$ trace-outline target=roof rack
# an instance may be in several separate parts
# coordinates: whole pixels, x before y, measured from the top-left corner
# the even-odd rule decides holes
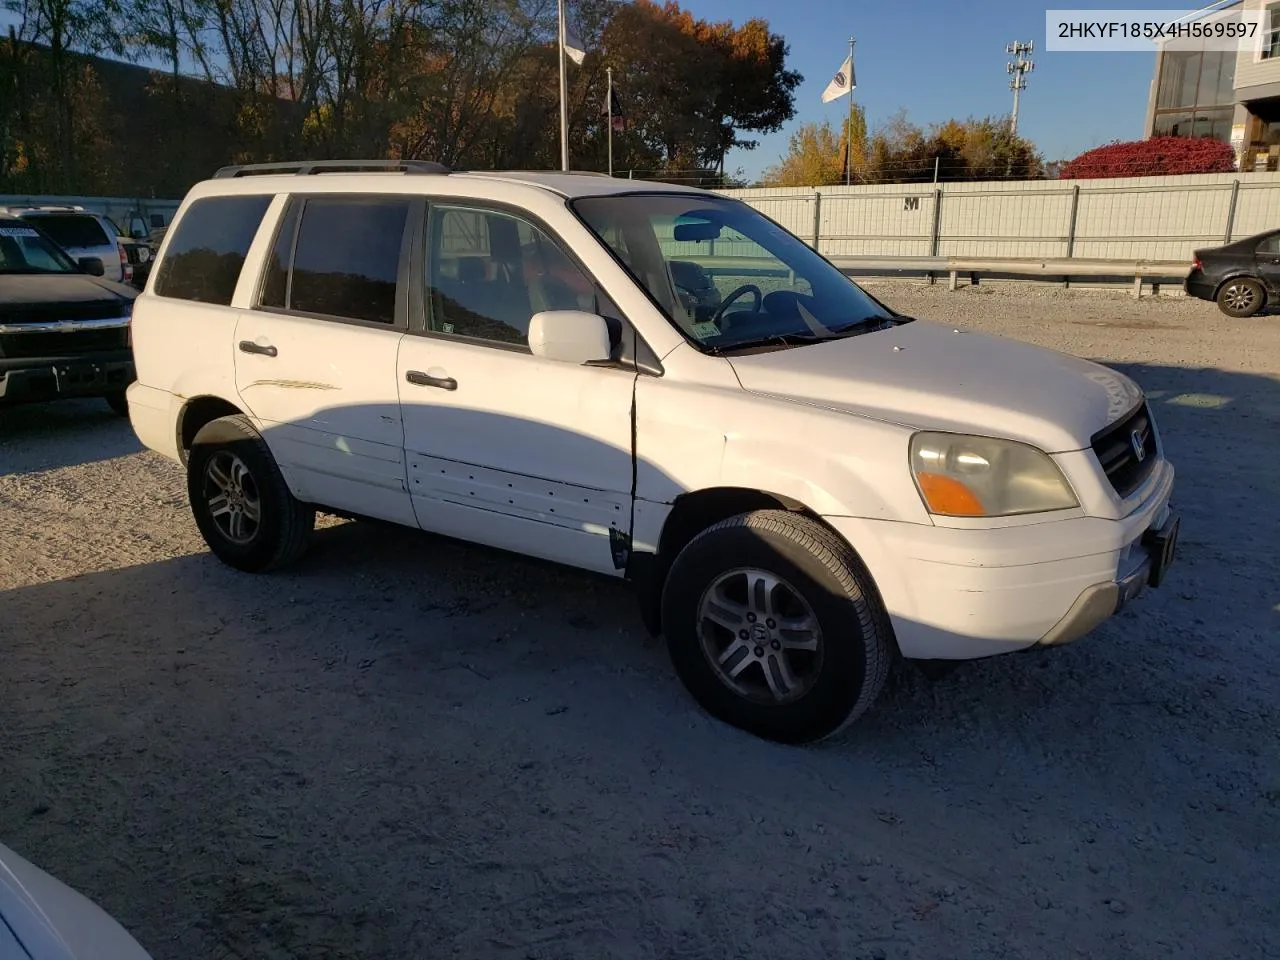
[[[55,204],[14,204],[0,207],[0,211],[16,216],[20,213],[49,212],[87,213],[83,206],[77,205]]]
[[[321,160],[315,161],[261,163],[227,166],[220,168],[214,175],[215,179],[260,175],[283,175],[290,174],[302,176],[323,173],[400,172],[408,174],[426,174],[443,175],[452,172],[449,168],[437,162],[417,160]]]
[[[566,170],[544,169],[540,170],[526,169],[516,169],[512,170],[490,170],[466,171],[473,173],[490,174],[498,176],[516,174],[560,175],[579,176],[589,176],[611,178],[610,174],[600,171],[578,170]]]

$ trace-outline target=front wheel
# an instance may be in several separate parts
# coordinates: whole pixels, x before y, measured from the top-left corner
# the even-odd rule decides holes
[[[1226,282],[1218,293],[1217,302],[1222,312],[1230,317],[1245,318],[1257,314],[1262,308],[1265,302],[1265,290],[1258,281],[1248,278],[1237,278]]]
[[[870,576],[852,550],[823,525],[803,516],[772,510],[739,515],[712,526],[689,542],[672,564],[662,597],[663,630],[676,671],[691,694],[711,715],[764,738],[789,743],[813,742],[838,732],[865,712],[883,689],[890,663],[891,632]]]
[[[315,520],[315,509],[294,499],[265,441],[245,416],[237,415],[214,420],[197,431],[188,459],[188,494],[193,516],[201,533],[212,552],[230,566],[249,572],[260,572],[288,565],[305,552]]]

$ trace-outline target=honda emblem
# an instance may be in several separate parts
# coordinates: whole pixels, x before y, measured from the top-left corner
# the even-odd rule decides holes
[[[1146,456],[1145,447],[1145,435],[1141,432],[1136,430],[1131,433],[1130,440],[1131,446],[1136,460],[1140,463],[1144,461]]]

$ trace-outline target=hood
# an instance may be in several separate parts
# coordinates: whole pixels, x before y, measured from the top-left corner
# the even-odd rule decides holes
[[[128,286],[86,274],[73,273],[69,274],[0,274],[0,311],[11,308],[51,304],[65,304],[98,302],[123,299],[132,300],[141,292]]]
[[[729,358],[742,385],[748,391],[826,407],[917,428],[962,432],[1020,440],[1052,453],[1087,448],[1094,434],[1132,408],[1143,396],[1134,381],[1101,365],[1022,342],[916,320],[897,327],[823,343]]]
[[[30,957],[37,960],[151,960],[148,954],[118,923],[92,902],[0,844],[0,956]],[[12,948],[13,940],[21,946],[20,952]]]

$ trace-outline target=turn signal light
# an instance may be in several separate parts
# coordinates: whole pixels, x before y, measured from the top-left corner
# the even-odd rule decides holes
[[[935,514],[957,516],[985,516],[986,512],[977,496],[963,483],[955,478],[927,472],[918,472],[917,478],[921,492],[930,511]]]

